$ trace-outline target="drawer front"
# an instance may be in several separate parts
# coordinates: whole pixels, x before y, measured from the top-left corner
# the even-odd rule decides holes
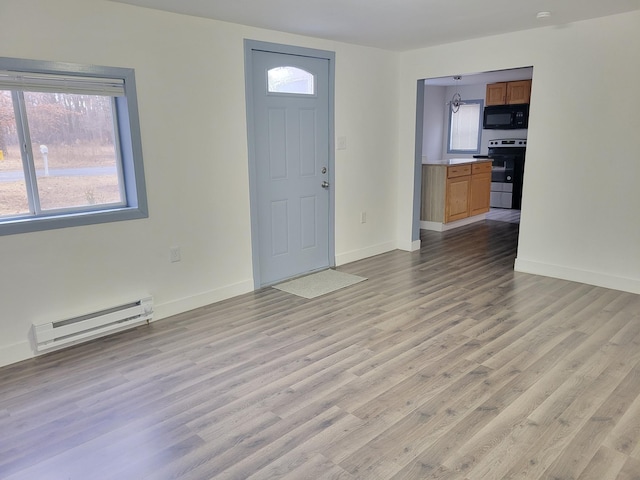
[[[452,178],[464,176],[467,176],[471,174],[471,165],[460,165],[458,166],[449,166],[447,169],[447,178]]]
[[[492,169],[492,163],[490,162],[482,162],[484,163],[474,164],[472,166],[472,172],[473,174],[486,173],[490,173]]]

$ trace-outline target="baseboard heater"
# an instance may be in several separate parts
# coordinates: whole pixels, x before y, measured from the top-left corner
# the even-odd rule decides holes
[[[63,320],[41,324],[32,324],[37,352],[42,352],[57,349],[86,341],[137,326],[150,321],[153,313],[153,297],[147,297],[132,302],[84,315]]]

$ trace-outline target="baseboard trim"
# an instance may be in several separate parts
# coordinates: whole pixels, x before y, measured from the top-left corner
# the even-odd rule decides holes
[[[342,265],[391,251],[396,249],[396,245],[392,242],[386,242],[361,249],[355,250],[338,255],[336,255],[336,266]]]
[[[155,321],[202,307],[210,304],[253,291],[254,287],[252,280],[245,280],[245,281],[188,297],[160,304],[155,304],[153,317],[152,321]],[[0,346],[0,367],[26,360],[36,357],[36,353],[33,349],[29,339],[25,341],[5,346]]]
[[[253,280],[246,280],[241,282],[191,296],[160,304],[154,305],[154,312],[153,321],[155,321],[192,310],[224,300],[253,291],[254,287]]]
[[[35,354],[30,342],[27,340],[21,342],[0,347],[0,367],[23,361],[35,357]]]
[[[636,294],[640,294],[640,280],[623,277],[619,277],[603,273],[584,270],[558,265],[548,264],[524,259],[516,258],[514,267],[514,271],[544,276],[577,282]]]
[[[442,232],[457,228],[481,221],[486,220],[486,214],[481,214],[470,217],[449,223],[444,223],[429,221],[420,221],[420,228],[426,230]]]
[[[421,246],[421,240],[416,240],[412,242],[410,251],[412,252],[420,250]]]

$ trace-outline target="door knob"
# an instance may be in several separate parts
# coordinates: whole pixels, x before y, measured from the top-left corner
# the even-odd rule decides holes
[[[328,189],[330,185],[327,181],[323,181],[321,185],[323,188]]]

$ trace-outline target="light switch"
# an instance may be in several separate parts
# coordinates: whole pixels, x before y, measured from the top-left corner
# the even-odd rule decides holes
[[[346,150],[347,148],[347,140],[345,136],[339,136],[337,139],[337,150]]]

